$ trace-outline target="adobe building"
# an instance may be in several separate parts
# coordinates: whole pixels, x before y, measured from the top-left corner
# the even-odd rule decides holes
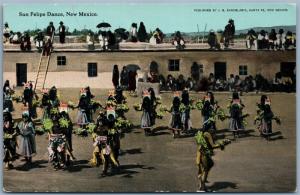
[[[54,44],[54,49],[51,55],[49,65],[46,81],[46,87],[50,87],[55,84],[58,88],[73,87],[79,88],[88,85],[94,88],[112,88],[111,78],[113,66],[117,63],[120,73],[123,66],[131,64],[137,65],[140,68],[139,73],[140,77],[145,72],[149,71],[149,65],[154,60],[158,65],[159,74],[161,74],[165,77],[170,74],[176,77],[181,73],[186,78],[190,77],[191,73],[191,66],[195,61],[200,67],[200,76],[207,76],[211,73],[214,73],[216,77],[228,78],[230,74],[238,75],[242,78],[248,75],[252,75],[261,74],[265,77],[270,80],[274,78],[275,73],[280,72],[285,76],[293,75],[296,65],[296,50],[276,51],[258,50],[258,51],[235,48],[228,50],[215,51],[209,50],[202,45],[187,45],[185,50],[179,51],[170,46],[164,46],[152,47],[148,45],[141,47],[128,45],[121,47],[116,51],[110,51],[88,50],[86,45],[71,44],[67,45]],[[3,80],[9,79],[12,85],[20,86],[24,81],[35,80],[41,54],[34,49],[29,52],[22,52],[16,47],[11,47],[5,46],[3,54]]]

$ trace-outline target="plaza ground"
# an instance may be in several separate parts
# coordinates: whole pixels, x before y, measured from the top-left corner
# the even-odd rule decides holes
[[[127,133],[121,140],[122,155],[120,157],[121,170],[107,177],[101,177],[102,167],[91,167],[88,163],[92,155],[93,146],[91,137],[79,137],[73,134],[73,146],[76,159],[71,167],[67,170],[55,171],[48,162],[47,143],[46,135],[36,136],[37,148],[37,154],[33,159],[33,165],[29,169],[23,166],[25,162],[20,159],[14,163],[15,169],[4,171],[3,182],[4,191],[11,192],[150,192],[159,191],[182,192],[195,192],[198,186],[197,175],[197,168],[195,163],[196,145],[193,136],[188,136],[174,140],[169,131],[164,128],[169,122],[170,118],[168,114],[161,120],[157,120],[156,127],[160,127],[154,136],[145,137],[143,131],[139,128],[141,113],[133,110],[132,105],[142,99],[127,96],[130,110],[126,115],[128,119],[132,121],[135,127]],[[219,192],[294,192],[296,188],[296,94],[278,93],[269,94],[271,98],[273,112],[281,117],[282,123],[281,127],[273,123],[274,134],[270,141],[260,138],[253,121],[256,111],[256,104],[260,99],[260,94],[244,94],[241,98],[246,106],[245,112],[249,113],[247,130],[244,136],[235,140],[222,151],[216,150],[214,158],[215,164],[209,176],[207,185],[211,190]],[[79,89],[59,89],[60,99],[66,102],[70,100],[77,102],[79,95]],[[233,139],[232,135],[227,129],[229,121],[217,122],[218,137]],[[225,108],[229,102],[230,93],[217,93],[215,97],[221,107]],[[194,128],[201,128],[202,118],[199,111],[193,110],[191,115]],[[108,90],[91,90],[96,96],[96,100],[103,102]],[[163,105],[171,106],[172,93],[161,93]],[[16,110],[13,114],[14,118],[19,118],[21,114],[21,104],[15,104]],[[195,99],[202,98],[204,93],[191,93],[190,96]],[[73,121],[75,122],[77,111],[69,111]],[[41,110],[38,115],[41,116]]]

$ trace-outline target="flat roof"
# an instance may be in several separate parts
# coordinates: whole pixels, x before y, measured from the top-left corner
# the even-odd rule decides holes
[[[53,52],[168,52],[173,51],[171,52],[192,51],[210,51],[214,52],[243,51],[272,51],[270,50],[252,50],[246,48],[245,42],[240,41],[232,45],[227,49],[215,50],[209,49],[209,45],[206,43],[187,43],[185,49],[181,50],[177,50],[174,45],[170,43],[166,43],[158,44],[154,45],[149,43],[143,43],[139,42],[135,43],[129,42],[120,43],[118,49],[102,51],[99,44],[95,44],[95,50],[89,50],[87,43],[64,43],[66,44],[54,43],[53,46]],[[37,52],[38,50],[33,43],[31,51],[20,51],[20,44],[4,44],[3,51],[6,52]]]

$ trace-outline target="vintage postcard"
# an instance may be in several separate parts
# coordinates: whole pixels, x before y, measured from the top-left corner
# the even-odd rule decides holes
[[[3,5],[3,183],[3,192],[272,192],[296,192],[296,8],[296,4],[286,3],[126,3],[70,4],[30,4],[12,3]]]

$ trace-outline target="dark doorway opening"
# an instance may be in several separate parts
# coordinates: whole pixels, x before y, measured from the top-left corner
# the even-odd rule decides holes
[[[226,62],[215,62],[214,66],[215,74],[215,79],[219,79],[222,78],[226,80]]]
[[[284,77],[293,77],[294,75],[294,70],[296,66],[296,62],[281,62],[280,69],[281,75]]]
[[[24,85],[22,84],[27,82],[27,64],[25,63],[17,63],[16,66],[16,72],[17,86],[22,86]]]

